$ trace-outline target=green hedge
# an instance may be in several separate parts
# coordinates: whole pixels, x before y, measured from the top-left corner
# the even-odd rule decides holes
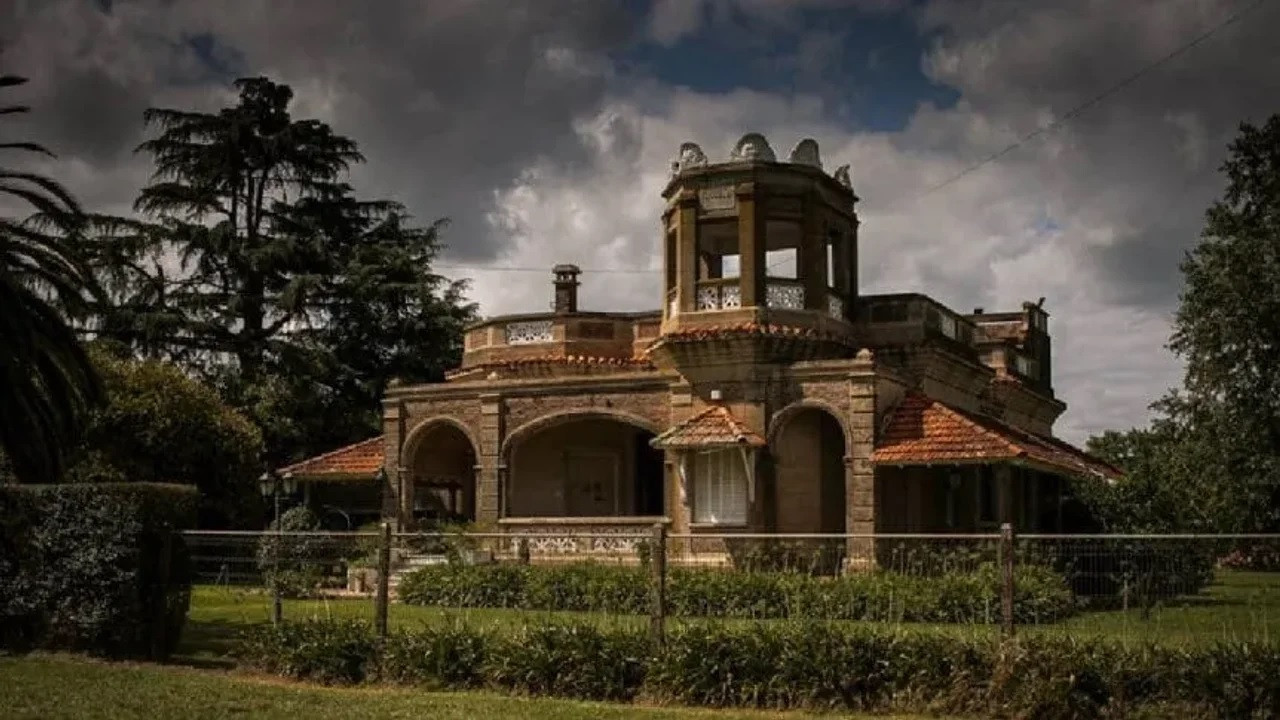
[[[1280,647],[1240,644],[1182,650],[1127,646],[1100,640],[1080,641],[1058,636],[1008,642],[936,632],[913,632],[816,622],[756,623],[727,627],[710,624],[687,625],[670,632],[664,645],[656,647],[641,631],[603,628],[588,624],[554,624],[503,630],[459,624],[396,632],[380,645],[365,622],[312,621],[254,628],[239,648],[239,660],[247,666],[295,678],[340,683],[384,681],[440,688],[491,688],[522,693],[602,700],[641,700],[709,706],[959,714],[990,717],[1079,718],[1273,718],[1280,713]]]
[[[190,595],[190,559],[180,535],[170,531],[190,527],[195,519],[199,498],[193,487],[138,483],[0,487],[0,646],[10,650],[47,649],[79,650],[110,656],[164,658],[174,649],[185,621]]]
[[[1000,577],[995,565],[986,564],[971,572],[918,577],[891,572],[853,573],[836,579],[799,573],[720,571],[671,568],[667,584],[667,612],[673,616],[753,618],[798,618],[881,621],[987,623],[999,622]],[[397,589],[404,603],[429,606],[502,608],[642,614],[650,612],[649,577],[645,569],[581,563],[557,566],[487,565],[432,565],[405,576]],[[1074,600],[1062,578],[1046,568],[1029,566],[1015,571],[1015,621],[1022,623],[1048,623],[1074,613]]]

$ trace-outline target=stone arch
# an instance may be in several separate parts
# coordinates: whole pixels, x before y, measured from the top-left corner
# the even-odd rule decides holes
[[[401,444],[399,454],[402,464],[406,457],[412,455],[417,449],[417,445],[423,437],[433,430],[441,426],[450,426],[463,434],[469,441],[473,451],[478,458],[480,451],[480,443],[471,428],[462,421],[448,415],[438,415],[423,419],[415,424],[406,434]]]
[[[829,403],[807,398],[789,405],[774,415],[766,432],[775,489],[774,522],[779,533],[842,533],[847,531],[847,484],[850,435],[841,413]]]
[[[501,445],[501,455],[504,463],[509,462],[512,449],[524,440],[542,431],[558,425],[576,421],[596,419],[615,421],[635,426],[656,435],[664,430],[658,424],[647,418],[630,412],[604,408],[568,410],[553,412],[531,420],[506,434]]]
[[[823,411],[832,417],[839,425],[843,434],[846,451],[851,447],[852,438],[847,421],[847,413],[830,403],[822,400],[807,398],[793,402],[773,414],[767,428],[766,439],[771,446],[781,431],[792,418],[807,410],[818,410]]]
[[[466,424],[450,416],[433,416],[418,422],[406,435],[399,452],[400,464],[405,474],[400,483],[402,515],[414,521],[433,520],[475,520],[477,507],[477,469],[480,447],[474,434]],[[423,442],[433,436],[436,440],[430,443]]]
[[[503,515],[509,517],[662,517],[665,506],[665,471],[662,452],[651,447],[650,442],[662,428],[642,416],[624,411],[598,408],[553,412],[523,424],[507,435],[501,447]]]

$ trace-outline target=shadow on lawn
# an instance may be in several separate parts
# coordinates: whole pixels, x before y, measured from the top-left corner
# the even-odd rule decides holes
[[[184,627],[179,645],[169,662],[175,664],[207,669],[227,669],[235,666],[233,652],[238,640],[254,625],[249,622],[238,622],[223,620],[188,620]]]

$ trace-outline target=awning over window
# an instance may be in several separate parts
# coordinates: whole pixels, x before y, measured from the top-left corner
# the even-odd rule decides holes
[[[1114,479],[1123,476],[1119,469],[1061,440],[1032,433],[1009,425],[990,417],[957,409],[919,393],[908,393],[892,414],[872,456],[873,463],[880,465],[911,465],[1007,462],[1027,464],[1058,474],[1096,476]]]
[[[384,463],[384,436],[377,436],[367,440],[337,449],[280,469],[277,473],[303,482],[352,481],[373,480]]]
[[[688,420],[665,431],[650,442],[652,446],[665,449],[690,449],[734,446],[759,447],[766,445],[765,440],[732,415],[728,408],[720,405],[713,405],[695,415]]]

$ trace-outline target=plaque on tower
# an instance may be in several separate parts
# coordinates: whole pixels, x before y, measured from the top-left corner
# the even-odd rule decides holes
[[[725,185],[723,186],[700,189],[698,194],[699,204],[703,211],[733,211],[736,206],[736,194],[734,185]]]

